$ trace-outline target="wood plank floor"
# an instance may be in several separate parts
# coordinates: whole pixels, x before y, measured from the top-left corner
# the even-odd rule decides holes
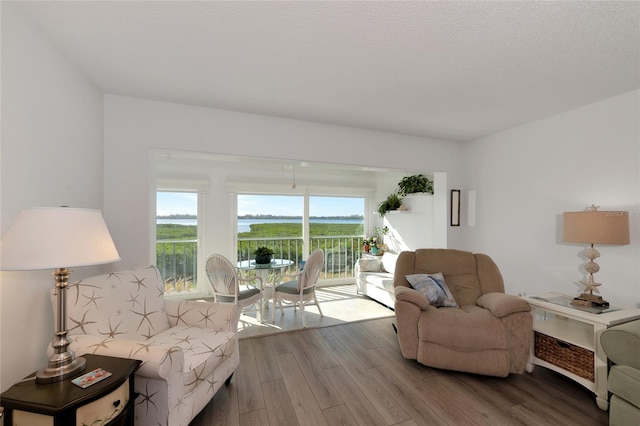
[[[241,363],[229,385],[221,389],[193,421],[191,426],[232,425],[397,425],[401,426],[420,425],[607,425],[609,415],[598,408],[592,393],[560,375],[537,366],[532,374],[512,375],[506,378],[496,378],[432,369],[402,358],[392,325],[394,318],[380,319],[240,340]]]
[[[319,305],[322,310],[323,316],[319,315],[318,308],[314,305],[308,306],[305,311],[306,328],[319,328],[377,318],[394,317],[394,311],[362,295],[358,294],[354,284],[318,287],[316,293]],[[262,322],[258,321],[256,317],[256,312],[247,312],[242,314],[238,326],[240,339],[263,336],[281,333],[285,331],[298,330],[302,329],[302,323],[301,312],[290,307],[286,307],[283,314],[279,308],[275,313],[275,321],[272,323],[272,301],[264,308]]]

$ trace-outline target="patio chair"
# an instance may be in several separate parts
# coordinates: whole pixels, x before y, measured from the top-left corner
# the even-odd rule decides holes
[[[313,303],[316,305],[321,317],[323,315],[316,297],[315,289],[324,261],[324,253],[320,248],[312,252],[304,264],[303,269],[294,275],[282,275],[283,280],[288,277],[295,279],[284,282],[275,287],[273,299],[272,322],[275,322],[275,316],[276,306],[279,305],[281,310],[281,315],[284,314],[283,302],[290,302],[294,308],[299,305],[302,316],[303,327],[306,327],[305,318],[305,305]]]
[[[263,279],[258,276],[247,278],[239,276],[234,265],[225,257],[218,254],[214,254],[207,259],[206,266],[206,271],[212,288],[215,301],[219,303],[228,303],[240,306],[243,312],[256,311],[256,320],[261,321],[263,301]],[[246,309],[256,304],[255,310]],[[258,286],[252,285],[254,281],[258,281]]]

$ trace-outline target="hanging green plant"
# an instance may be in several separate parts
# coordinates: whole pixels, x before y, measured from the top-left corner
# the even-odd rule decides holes
[[[404,177],[398,184],[398,192],[400,196],[404,196],[415,193],[426,193],[433,194],[433,182],[427,177],[421,174],[417,174],[419,175],[415,175]]]
[[[378,205],[378,212],[380,217],[384,217],[387,212],[393,210],[397,210],[402,204],[402,198],[396,193],[392,193],[383,201]]]

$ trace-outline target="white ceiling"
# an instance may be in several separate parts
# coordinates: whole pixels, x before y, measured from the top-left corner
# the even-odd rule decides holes
[[[112,1],[23,2],[19,5],[54,43],[102,90],[108,93],[451,140],[467,141],[616,95],[640,88],[640,2],[569,2],[565,1],[453,2],[314,2]]]

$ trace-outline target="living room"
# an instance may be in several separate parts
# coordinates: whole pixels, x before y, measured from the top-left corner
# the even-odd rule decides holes
[[[80,268],[74,278],[151,263],[151,217],[149,152],[156,149],[175,150],[243,157],[258,157],[295,162],[307,161],[396,170],[441,171],[447,174],[446,194],[451,189],[461,189],[461,227],[447,227],[447,247],[490,254],[499,266],[509,292],[521,292],[530,295],[552,291],[573,294],[579,291],[581,245],[562,243],[561,213],[582,210],[591,205],[630,212],[630,245],[601,247],[599,280],[603,282],[602,291],[610,302],[640,308],[640,228],[638,222],[640,207],[640,94],[638,74],[638,19],[630,24],[620,17],[638,16],[638,5],[612,3],[615,13],[608,14],[604,4],[595,15],[604,14],[609,20],[594,19],[601,33],[611,34],[622,61],[614,62],[593,44],[575,42],[571,51],[583,50],[592,69],[581,63],[580,71],[598,74],[601,80],[589,87],[577,86],[573,103],[560,103],[536,115],[523,115],[520,122],[477,137],[458,140],[334,124],[171,102],[134,90],[117,92],[90,79],[82,67],[109,68],[101,63],[84,64],[61,45],[66,34],[52,39],[36,18],[46,13],[47,4],[18,5],[2,1],[2,99],[1,230],[3,235],[22,209],[35,206],[76,206],[102,210],[122,260],[104,267]],[[45,351],[51,340],[52,327],[49,294],[53,282],[49,272],[1,272],[1,313],[0,386],[3,390],[46,363]],[[529,81],[549,71],[548,63],[523,62],[517,94],[522,106],[531,104]],[[577,70],[567,65],[569,72],[548,77],[549,86],[560,88],[571,84]],[[455,106],[481,110],[483,104]],[[634,32],[631,36],[622,30],[630,25]],[[454,90],[471,90],[464,86]]]

